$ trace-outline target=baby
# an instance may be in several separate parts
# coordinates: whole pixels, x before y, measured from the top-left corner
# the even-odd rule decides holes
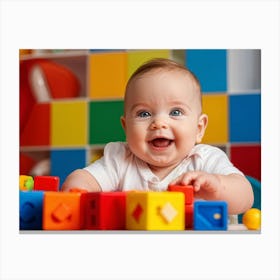
[[[76,170],[67,177],[62,187],[63,192],[75,187],[92,191],[119,191],[134,190],[165,191],[169,185],[193,185],[196,199],[209,200],[223,200],[227,202],[229,214],[240,214],[253,206],[253,193],[251,185],[242,172],[233,166],[224,152],[218,148],[209,145],[199,144],[203,138],[208,121],[208,116],[202,113],[202,97],[200,84],[195,75],[181,65],[171,60],[165,59],[153,59],[138,68],[130,78],[126,87],[124,105],[125,105],[124,114],[121,118],[121,123],[126,135],[126,143],[121,142],[109,143],[105,146],[103,157],[83,169]]]

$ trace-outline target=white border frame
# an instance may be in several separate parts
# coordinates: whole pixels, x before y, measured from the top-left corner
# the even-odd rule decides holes
[[[278,0],[242,1],[212,1],[208,0],[184,1],[90,1],[45,1],[1,0],[1,78],[0,83],[1,89],[0,110],[1,132],[0,136],[1,146],[0,158],[1,162],[0,225],[0,279],[174,279],[280,279],[279,264],[279,153],[279,48],[279,4]],[[20,234],[18,230],[18,170],[19,137],[18,126],[19,105],[18,87],[18,49],[23,48],[77,48],[157,48],[171,49],[202,48],[245,49],[256,48],[262,50],[262,216],[262,230],[261,234],[107,234]]]

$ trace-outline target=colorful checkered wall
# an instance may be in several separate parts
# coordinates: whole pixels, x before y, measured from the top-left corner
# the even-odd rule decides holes
[[[56,63],[60,63],[72,70],[79,79],[81,87],[78,98],[53,99],[49,102],[37,104],[33,108],[26,126],[21,133],[20,145],[21,155],[25,154],[36,160],[47,156],[50,160],[50,174],[60,176],[62,182],[72,170],[83,167],[99,157],[105,144],[111,141],[125,141],[125,136],[120,123],[120,117],[123,111],[123,96],[126,83],[129,77],[138,66],[150,58],[159,57],[171,58],[186,65],[200,80],[202,87],[204,112],[209,115],[209,124],[203,142],[215,145],[226,151],[232,162],[246,174],[261,180],[261,142],[260,135],[261,103],[260,50],[210,50],[89,50],[76,53],[72,52],[60,54],[44,54],[44,57]],[[21,171],[29,172],[25,161],[20,161]],[[33,59],[32,55],[27,59]]]

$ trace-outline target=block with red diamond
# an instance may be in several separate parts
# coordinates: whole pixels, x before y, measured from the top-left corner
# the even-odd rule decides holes
[[[181,192],[147,192],[135,191],[133,192],[127,192],[126,209],[126,229],[131,230],[185,230],[185,205],[184,194]]]
[[[125,228],[126,197],[126,192],[89,192],[87,193],[81,193],[81,212],[82,228],[90,230],[124,230]]]

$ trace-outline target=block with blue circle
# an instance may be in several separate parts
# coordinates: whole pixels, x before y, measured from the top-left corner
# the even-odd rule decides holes
[[[84,149],[62,149],[60,150],[55,150],[51,151],[51,175],[54,176],[58,176],[60,179],[60,188],[68,175],[73,171],[76,169],[80,169],[85,167],[87,164],[87,159],[86,150]]]
[[[185,64],[197,77],[200,81],[203,93],[218,92],[227,92],[227,51],[223,49],[219,50],[215,49],[198,49],[196,50],[186,50]]]
[[[240,95],[231,95],[229,101],[229,122],[230,142],[260,142],[261,132],[261,94],[244,94]]]
[[[41,230],[42,228],[42,215],[44,192],[42,191],[20,191],[19,195],[20,203],[20,230]]]
[[[226,202],[224,201],[195,201],[194,204],[194,230],[205,230],[209,231],[214,230],[227,230],[228,220],[228,207]]]

